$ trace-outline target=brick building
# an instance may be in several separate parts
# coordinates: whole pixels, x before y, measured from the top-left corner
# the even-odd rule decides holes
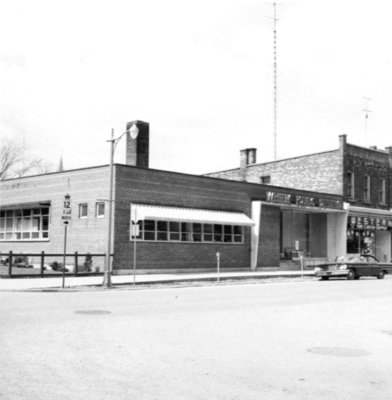
[[[392,219],[391,207],[392,195],[391,173],[392,167],[392,147],[381,150],[374,147],[366,148],[347,143],[347,136],[342,134],[339,138],[339,147],[335,150],[258,164],[256,162],[256,149],[245,149],[240,152],[240,168],[208,174],[207,176],[233,180],[274,185],[334,194],[342,196],[347,212],[347,239],[346,248],[349,253],[365,251],[371,252],[382,260],[391,260],[391,241]]]
[[[241,269],[245,270],[279,266],[282,258],[293,259],[302,255],[314,260],[331,259],[342,253],[346,232],[346,218],[341,195],[230,180],[150,169],[148,163],[149,124],[135,121],[140,130],[137,139],[127,135],[126,164],[114,164],[112,247],[114,255],[113,266],[116,273],[125,273],[131,270],[136,247],[137,268],[150,271],[208,269],[216,269],[216,253],[220,252],[222,269]],[[72,218],[68,230],[68,252],[93,253],[105,253],[108,228],[109,166],[100,166],[7,180],[0,183],[0,252],[4,254],[9,251],[28,253],[46,252],[61,253],[63,249],[64,226],[62,221],[64,195],[70,195]]]

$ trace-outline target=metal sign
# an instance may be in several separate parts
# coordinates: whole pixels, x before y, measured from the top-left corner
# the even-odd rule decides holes
[[[71,221],[72,211],[70,196],[71,195],[67,194],[64,197],[63,207],[62,220],[64,225],[68,225]]]

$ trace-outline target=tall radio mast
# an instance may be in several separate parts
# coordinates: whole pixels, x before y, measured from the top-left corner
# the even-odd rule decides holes
[[[278,159],[277,158],[277,27],[276,29],[278,18],[277,20],[276,3],[275,1],[273,4],[273,17],[268,16],[267,18],[273,19],[273,130],[274,152],[274,160]]]
[[[367,129],[368,131],[367,121],[369,117],[369,113],[372,111],[369,108],[369,101],[372,100],[368,97],[363,97],[364,102],[364,106],[363,110],[364,114],[364,125],[365,143],[365,148],[367,145]]]

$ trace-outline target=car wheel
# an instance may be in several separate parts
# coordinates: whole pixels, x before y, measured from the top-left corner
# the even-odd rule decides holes
[[[322,275],[321,280],[327,280],[330,278],[327,276],[323,276]]]
[[[348,280],[352,280],[355,279],[356,275],[355,271],[351,269],[348,271],[347,278]]]
[[[378,275],[377,273],[377,278],[380,279],[384,279],[385,273],[385,272],[381,270],[382,271],[379,271]]]

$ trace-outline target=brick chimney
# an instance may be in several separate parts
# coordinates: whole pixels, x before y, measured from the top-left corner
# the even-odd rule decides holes
[[[149,123],[137,120],[136,121],[128,122],[126,126],[127,133],[126,136],[126,164],[138,167],[145,168],[149,168]],[[139,130],[138,136],[134,139],[132,136],[131,128],[134,124]]]
[[[247,167],[251,164],[257,163],[256,162],[256,155],[257,149],[255,148],[250,148],[246,149],[240,150],[240,179],[244,181],[246,181],[246,173]]]
[[[345,149],[347,142],[347,135],[345,134],[341,134],[343,135],[339,135],[339,146],[340,150],[344,152],[345,150]]]
[[[385,151],[388,153],[389,165],[391,169],[392,167],[392,146],[388,146],[390,147],[385,147]]]
[[[256,155],[257,149],[255,148],[250,148],[246,149],[240,150],[240,168],[241,170],[247,167],[248,165],[256,163]]]

